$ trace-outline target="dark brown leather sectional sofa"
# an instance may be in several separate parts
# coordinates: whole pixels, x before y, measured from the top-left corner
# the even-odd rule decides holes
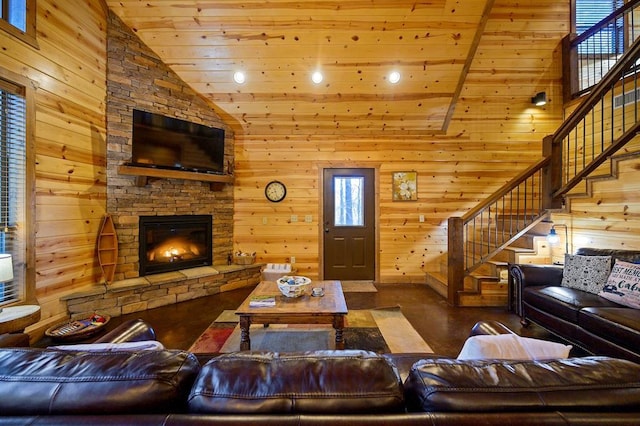
[[[574,289],[561,286],[563,271],[562,266],[513,264],[509,266],[510,277],[517,297],[517,309],[525,326],[530,320],[591,354],[605,355],[640,362],[640,310],[623,306],[605,299],[597,295]],[[575,254],[587,256],[612,256],[612,265],[616,259],[634,263],[640,262],[640,251],[614,250],[590,248],[580,248]]]
[[[637,424],[640,414],[640,365],[625,360],[597,357],[542,361],[458,361],[427,354],[378,354],[361,351],[323,351],[304,353],[271,353],[245,352],[197,357],[185,351],[173,350],[126,352],[90,352],[24,348],[0,348],[0,424],[21,425],[122,425],[133,424],[156,425],[420,425],[483,425],[500,424],[537,425]],[[137,321],[106,336],[102,341],[144,340],[155,337],[142,321]],[[499,324],[483,323],[474,328],[473,335],[510,332]]]

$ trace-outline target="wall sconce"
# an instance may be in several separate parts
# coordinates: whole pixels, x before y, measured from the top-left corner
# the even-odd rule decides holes
[[[560,240],[560,238],[555,228],[558,227],[564,227],[565,231],[565,253],[569,253],[568,231],[568,227],[563,224],[557,224],[552,226],[549,233],[546,238],[549,244],[553,245],[557,244]]]
[[[547,101],[547,99],[546,92],[540,92],[535,95],[535,96],[531,98],[531,102],[535,105],[538,106],[542,106],[546,105]]]

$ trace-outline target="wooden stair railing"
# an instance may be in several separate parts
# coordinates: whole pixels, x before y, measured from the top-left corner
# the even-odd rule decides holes
[[[561,125],[551,137],[554,176],[552,186],[553,198],[562,197],[636,136],[640,127],[640,82],[637,63],[640,58],[640,40],[636,40],[632,46],[583,100],[580,105]]]
[[[553,135],[543,138],[543,159],[527,169],[502,187],[486,200],[461,217],[452,217],[448,219],[447,292],[448,303],[457,307],[459,293],[464,290],[464,277],[527,231],[546,216],[551,209],[561,208],[566,194],[636,136],[640,130],[640,80],[637,75],[640,58],[640,41],[636,40],[631,47],[584,99]],[[624,103],[628,87],[632,88],[632,102]],[[615,105],[616,97],[623,95],[620,106]]]
[[[547,156],[521,173],[503,186],[490,197],[461,217],[449,217],[448,222],[448,255],[447,297],[450,304],[457,306],[459,292],[463,290],[464,277],[522,235],[546,216],[549,200],[545,198],[543,189],[548,183],[550,172],[551,157]]]

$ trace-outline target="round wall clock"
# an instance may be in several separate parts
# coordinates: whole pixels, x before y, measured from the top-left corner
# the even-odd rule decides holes
[[[274,202],[280,202],[285,198],[286,194],[286,186],[281,182],[275,180],[268,183],[265,188],[265,195],[268,200]]]

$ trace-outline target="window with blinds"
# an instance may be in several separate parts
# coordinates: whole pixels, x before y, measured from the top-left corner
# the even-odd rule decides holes
[[[6,282],[0,282],[0,306],[18,301],[23,297],[25,278],[26,251],[25,238],[26,180],[26,103],[23,88],[5,80],[0,79],[0,253],[12,254],[14,280]]]
[[[624,0],[575,0],[575,31],[579,35],[590,29],[613,14],[616,10],[624,5]],[[624,19],[621,18],[610,22],[599,30],[598,33],[589,38],[589,43],[580,46],[579,54],[599,53],[618,54],[624,52]]]
[[[623,0],[576,0],[575,7],[576,32],[578,35],[594,26],[625,4]]]

